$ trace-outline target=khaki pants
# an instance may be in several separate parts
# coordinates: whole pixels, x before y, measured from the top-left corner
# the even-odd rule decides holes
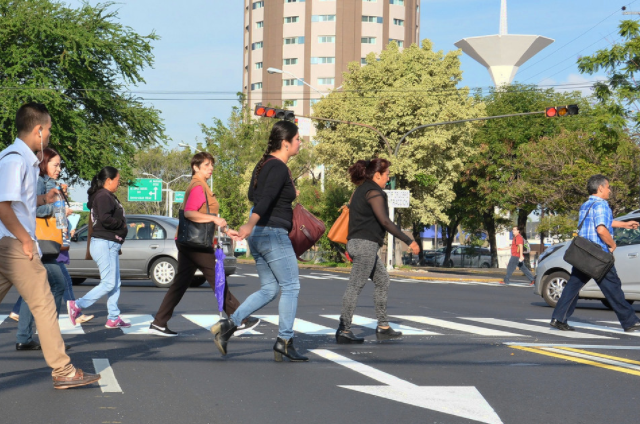
[[[34,252],[36,252],[32,261],[24,254],[21,242],[9,237],[0,238],[0,302],[5,297],[11,286],[15,286],[21,296],[27,303],[34,317],[46,363],[53,369],[52,376],[67,376],[75,371],[65,350],[65,346],[60,331],[54,299],[47,278],[47,273],[37,253],[37,248],[34,241]]]

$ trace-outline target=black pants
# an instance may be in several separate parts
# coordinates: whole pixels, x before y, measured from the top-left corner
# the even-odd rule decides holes
[[[200,270],[213,289],[213,283],[215,280],[215,264],[216,262],[214,250],[197,251],[178,245],[178,269],[175,282],[170,286],[155,317],[154,324],[164,328],[172,316],[175,308],[178,305],[186,291],[190,286],[193,278],[197,269]],[[223,307],[225,313],[229,316],[236,311],[240,303],[228,289],[228,284],[225,284],[224,301]]]

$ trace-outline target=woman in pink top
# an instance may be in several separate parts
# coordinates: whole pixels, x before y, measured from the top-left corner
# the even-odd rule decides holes
[[[150,325],[148,333],[168,337],[177,336],[177,333],[167,328],[167,323],[171,317],[175,308],[178,304],[189,287],[196,271],[201,270],[207,281],[211,283],[215,282],[215,253],[212,247],[199,250],[176,243],[178,250],[178,268],[176,278],[166,294],[153,322]],[[219,206],[217,199],[208,186],[207,179],[211,177],[213,169],[214,159],[209,153],[199,152],[191,159],[192,180],[185,193],[184,210],[185,217],[191,221],[200,223],[213,222],[227,234],[233,237],[237,236],[237,231],[229,229],[225,220],[218,216]],[[234,313],[240,303],[230,292],[226,284],[225,289],[224,310],[227,315]],[[259,324],[259,319],[248,317],[236,333],[238,335],[251,329]],[[213,290],[214,285],[210,284]]]

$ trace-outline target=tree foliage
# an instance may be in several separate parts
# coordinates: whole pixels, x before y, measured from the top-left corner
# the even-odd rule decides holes
[[[441,212],[454,199],[453,186],[470,151],[473,129],[472,124],[443,126],[416,132],[408,137],[396,158],[393,153],[396,144],[407,131],[424,124],[477,117],[485,112],[483,105],[470,97],[468,88],[458,88],[462,75],[459,58],[460,52],[434,52],[430,41],[424,40],[422,46],[413,45],[400,51],[394,42],[376,58],[373,53],[367,56],[367,65],[363,66],[356,62],[349,64],[342,91],[334,91],[314,105],[314,116],[362,123],[375,127],[391,142],[388,146],[374,131],[358,126],[320,122],[316,138],[318,158],[322,163],[331,164],[326,175],[338,184],[349,186],[346,169],[357,160],[381,157],[391,160],[391,174],[396,177],[397,189],[411,189],[411,208],[403,211],[405,225],[415,222],[430,223],[448,218]]]
[[[49,0],[0,0],[0,123],[0,148],[12,143],[16,136],[14,122],[16,110],[27,101],[37,101],[47,105],[53,120],[51,146],[59,151],[64,161],[64,171],[70,179],[91,179],[97,170],[108,164],[119,168],[125,176],[129,176],[136,150],[150,146],[164,139],[164,128],[157,111],[125,91],[128,86],[144,83],[141,72],[145,67],[154,65],[151,42],[160,38],[154,33],[142,36],[117,22],[117,12],[112,10],[115,3],[109,2],[92,6],[86,3],[78,9],[72,9],[63,4]]]

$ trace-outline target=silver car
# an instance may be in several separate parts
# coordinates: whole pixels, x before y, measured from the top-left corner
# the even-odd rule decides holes
[[[636,300],[640,300],[640,230],[630,230],[619,228],[614,228],[614,237],[617,247],[614,253],[616,270],[621,280],[626,300],[631,304]],[[548,305],[555,307],[569,278],[572,267],[562,259],[570,241],[552,246],[543,252],[538,261],[534,290],[535,294],[542,296]],[[579,298],[600,300],[607,307],[611,307],[594,280],[590,280],[582,289],[579,294]],[[640,221],[640,209],[614,219],[620,221]]]
[[[446,266],[451,267],[475,267],[490,268],[491,264],[491,254],[489,249],[470,246],[457,246],[452,248],[452,249],[448,264]],[[444,251],[440,256],[436,256],[436,266],[445,266],[444,262],[445,254],[444,256]]]
[[[120,274],[122,279],[151,279],[157,287],[165,288],[170,286],[174,281],[177,273],[177,262],[178,252],[174,239],[178,222],[177,218],[153,215],[127,215],[127,223],[129,230],[125,242],[122,246],[122,254],[120,258]],[[87,245],[88,227],[85,225],[76,231],[75,236],[71,239],[70,254],[70,263],[67,267],[74,285],[82,284],[87,278],[99,278],[99,271],[95,261],[85,259]],[[232,242],[229,237],[222,236],[223,249],[226,256],[224,261],[225,275],[235,274],[237,261],[233,254]],[[192,282],[192,286],[201,286],[206,280],[198,269]]]

